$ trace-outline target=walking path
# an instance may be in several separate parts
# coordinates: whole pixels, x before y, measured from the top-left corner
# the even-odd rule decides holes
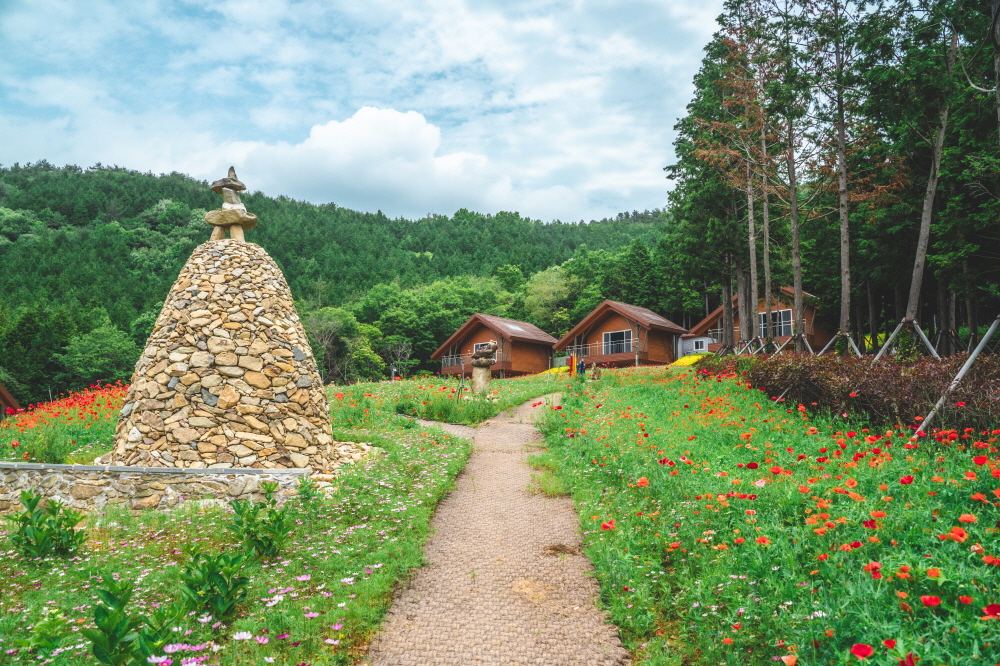
[[[528,446],[542,438],[532,424],[534,415],[546,407],[532,408],[529,402],[476,428],[445,425],[447,432],[474,439],[474,449],[466,467],[456,480],[456,488],[440,503],[432,522],[433,534],[425,546],[428,565],[417,572],[409,587],[399,593],[369,654],[371,666],[463,666],[471,664],[570,666],[617,666],[630,664],[615,627],[607,623],[605,614],[595,606],[599,585],[588,573],[590,561],[579,553],[580,541],[576,514],[570,498],[549,498],[528,492],[531,471],[526,464]]]

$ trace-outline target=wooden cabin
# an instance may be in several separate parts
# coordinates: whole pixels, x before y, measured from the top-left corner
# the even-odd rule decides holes
[[[715,352],[721,347],[722,333],[723,307],[722,305],[690,329],[690,334],[681,337],[681,355],[704,352]],[[794,288],[785,286],[781,288],[771,304],[771,316],[774,323],[775,341],[779,345],[789,339],[792,334]],[[803,292],[804,304],[805,335],[812,349],[817,352],[827,344],[832,337],[824,328],[816,316],[817,308],[814,295]],[[753,336],[765,337],[765,310],[764,299],[760,298],[757,305],[756,319]],[[738,296],[733,297],[734,324],[734,341],[740,341]]]
[[[5,387],[0,383],[0,421],[8,415],[8,410],[15,411],[21,409],[21,407]]]
[[[481,346],[494,339],[498,344],[496,363],[491,366],[493,377],[507,377],[539,373],[550,368],[552,360],[552,346],[556,339],[530,323],[478,313],[472,316],[431,355],[432,360],[441,360],[441,375],[472,375],[471,355]]]
[[[553,346],[556,351],[564,351],[583,360],[588,367],[592,364],[609,367],[668,364],[675,360],[679,337],[687,333],[685,329],[648,309],[606,299]]]

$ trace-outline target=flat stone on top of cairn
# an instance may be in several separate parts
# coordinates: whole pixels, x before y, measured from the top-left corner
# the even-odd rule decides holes
[[[305,333],[294,308],[291,292],[278,266],[260,246],[232,238],[219,240],[213,239],[196,248],[173,285],[135,369],[116,431],[111,464],[197,468],[307,468],[333,472],[341,463],[358,459],[359,447],[333,442],[327,397]],[[230,168],[230,177],[217,182],[229,207],[217,212],[249,217],[236,195],[237,208],[226,194],[245,188]]]

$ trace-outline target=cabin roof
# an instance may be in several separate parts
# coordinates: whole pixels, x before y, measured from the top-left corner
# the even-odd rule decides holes
[[[702,320],[690,328],[691,333],[697,335],[704,335],[721,317],[723,313],[723,307],[721,304],[717,309],[712,312]],[[794,287],[784,286],[779,289],[779,293],[794,299]],[[733,295],[733,304],[734,308],[738,307],[738,295]],[[815,298],[812,294],[803,291],[803,297]],[[762,301],[763,297],[757,301]],[[734,311],[734,315],[739,314]]]
[[[646,308],[610,300],[604,300],[561,339],[554,346],[556,350],[561,350],[568,346],[576,335],[592,326],[597,320],[610,312],[616,312],[629,319],[635,320],[640,326],[649,329],[660,330],[672,333],[681,334],[687,333],[687,330]]]
[[[2,384],[0,384],[0,406],[6,407],[10,407],[14,409],[20,409],[20,405],[18,403]],[[3,414],[0,414],[0,418],[2,418]]]
[[[531,323],[479,313],[475,313],[431,355],[431,359],[438,360],[443,356],[451,346],[461,341],[477,324],[481,324],[494,331],[501,337],[512,341],[527,342],[550,346],[557,340]]]

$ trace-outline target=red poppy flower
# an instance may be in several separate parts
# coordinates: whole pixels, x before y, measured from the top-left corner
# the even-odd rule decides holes
[[[604,530],[611,530],[616,529],[614,522],[614,519],[611,520],[607,522],[603,523],[602,522],[601,529]]]
[[[865,528],[870,529],[875,529],[877,528],[877,524],[875,520],[871,519],[872,520],[866,520],[862,523]]]
[[[920,661],[920,657],[917,656],[912,653],[908,653],[905,658],[898,660],[898,666],[915,666]]]
[[[817,557],[818,560],[823,561],[828,559],[829,555],[827,553],[823,553],[818,556]]]
[[[967,605],[972,603],[973,602],[973,598],[968,596],[960,596],[959,599],[960,602]]]
[[[954,404],[959,407],[963,407],[967,404],[966,403],[962,401],[959,401]]]
[[[928,607],[935,607],[941,604],[942,601],[939,597],[931,595],[924,595],[919,598],[923,604]]]
[[[886,648],[891,650],[895,647],[896,643],[897,642],[893,639],[885,639],[887,640],[883,640],[883,644]]]
[[[765,536],[760,536],[755,539],[755,542],[763,545],[767,545],[771,543],[770,539],[769,539]]]
[[[850,649],[851,654],[860,659],[865,659],[873,655],[874,649],[871,645],[863,644],[854,644]]]
[[[899,481],[901,484],[908,485],[913,483],[915,479],[912,475],[907,475],[900,478]]]
[[[636,485],[639,487],[645,487],[649,485],[649,481],[646,477],[643,477],[639,478]]]
[[[752,463],[747,463],[746,467],[749,469],[757,469],[759,466],[759,464],[755,462],[750,462]]]
[[[984,465],[987,461],[988,463],[988,457],[986,456],[977,456],[973,458],[973,462],[977,465]]]
[[[978,521],[975,515],[966,513],[959,516],[958,521],[964,523],[974,523]]]
[[[941,574],[941,570],[938,568],[929,568],[926,573],[929,578],[939,578]]]
[[[987,620],[991,620],[1000,619],[1000,604],[994,603],[981,608],[985,615],[982,619]]]

